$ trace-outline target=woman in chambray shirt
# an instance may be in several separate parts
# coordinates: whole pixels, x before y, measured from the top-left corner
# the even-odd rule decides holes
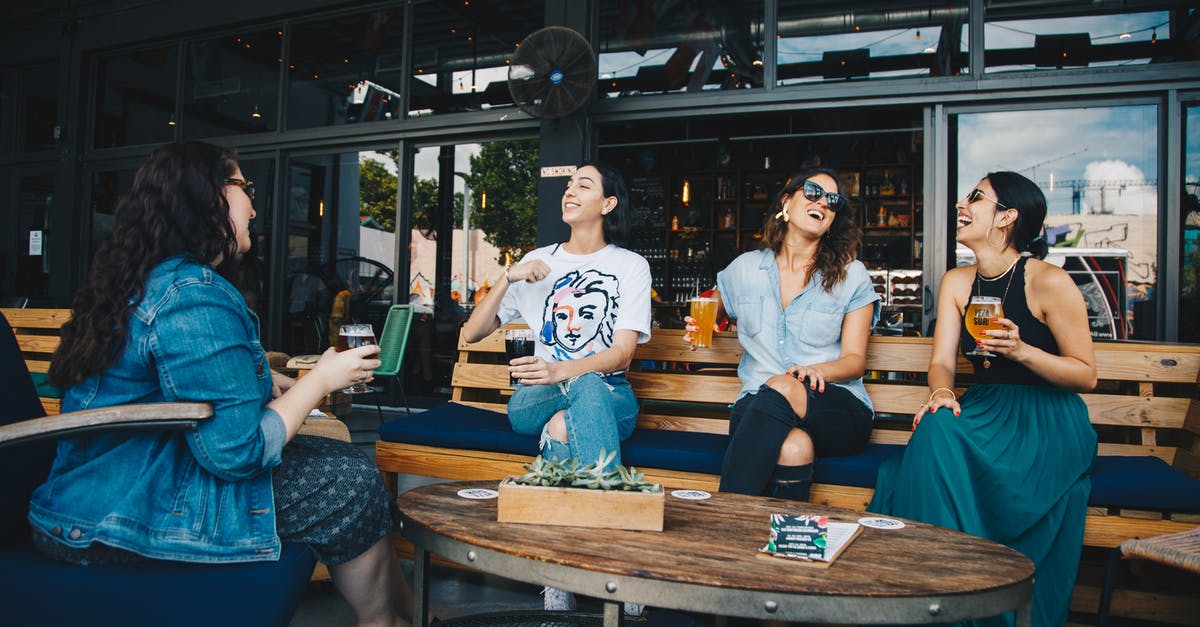
[[[874,290],[865,267],[855,257],[859,234],[834,171],[814,168],[791,177],[781,191],[763,228],[763,249],[742,254],[717,276],[718,290],[724,312],[736,320],[739,341],[745,351],[737,372],[744,386],[730,416],[730,440],[723,463],[720,486],[721,491],[808,500],[815,457],[855,454],[866,447],[872,426],[873,408],[862,384],[868,335],[879,315],[880,297]]]
[[[243,177],[233,152],[199,142],[169,144],[154,151],[136,173],[131,191],[117,205],[111,239],[97,252],[89,278],[77,295],[49,373],[52,383],[65,390],[64,412],[127,404],[182,401],[211,403],[214,415],[186,431],[142,431],[84,435],[61,441],[48,479],[33,495],[29,516],[36,548],[51,558],[78,564],[138,562],[146,558],[211,563],[278,560],[282,540],[306,544],[329,568],[335,585],[355,610],[359,624],[408,625],[402,614],[410,596],[386,537],[395,523],[395,505],[374,465],[349,443],[296,434],[308,413],[329,392],[368,380],[379,365],[377,346],[326,352],[308,375],[298,381],[271,372],[258,336],[258,321],[235,286],[217,273],[215,267],[250,248],[249,221],[254,217],[252,184]]]

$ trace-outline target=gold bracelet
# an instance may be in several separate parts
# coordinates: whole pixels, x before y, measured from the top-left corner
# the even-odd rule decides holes
[[[933,402],[932,401],[938,392],[944,391],[949,392],[952,396],[953,400],[957,400],[956,394],[951,388],[945,387],[940,387],[932,391],[926,403],[926,407]]]

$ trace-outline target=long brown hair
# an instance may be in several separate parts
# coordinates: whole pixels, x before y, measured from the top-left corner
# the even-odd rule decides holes
[[[153,151],[136,172],[131,190],[117,202],[112,233],[95,255],[87,281],[76,294],[72,304],[72,319],[62,327],[60,347],[54,353],[48,375],[53,386],[65,389],[109,368],[116,360],[126,341],[130,313],[142,299],[145,281],[151,270],[165,259],[182,254],[199,263],[213,264],[217,259],[233,257],[238,247],[224,192],[224,180],[233,175],[238,166],[235,151],[200,142],[183,142],[165,145]]]
[[[819,270],[823,273],[822,288],[828,292],[845,279],[846,265],[855,260],[861,232],[852,215],[853,211],[848,202],[843,208],[834,212],[834,219],[830,228],[820,240],[813,270]],[[762,230],[762,247],[778,254],[782,248],[787,232],[787,223],[778,216],[787,198],[802,191],[804,182],[810,178],[822,174],[832,177],[837,187],[837,193],[843,193],[840,179],[834,171],[823,168],[810,168],[797,173],[788,180],[775,198],[768,211]]]

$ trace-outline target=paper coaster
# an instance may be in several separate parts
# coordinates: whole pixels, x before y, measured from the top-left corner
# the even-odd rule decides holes
[[[711,498],[711,494],[705,491],[699,490],[687,490],[681,489],[679,490],[672,490],[671,495],[675,497],[687,500],[703,500]]]
[[[474,489],[463,489],[458,491],[457,494],[460,497],[469,499],[484,500],[498,497],[498,491],[489,489],[476,488]]]
[[[904,522],[895,519],[880,517],[864,517],[858,519],[858,523],[866,527],[889,530],[900,529],[906,526]]]

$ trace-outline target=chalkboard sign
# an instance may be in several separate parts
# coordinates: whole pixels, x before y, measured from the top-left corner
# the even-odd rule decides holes
[[[633,232],[662,232],[666,226],[666,199],[665,182],[662,177],[637,177],[631,179],[629,189],[630,211],[630,227]]]

